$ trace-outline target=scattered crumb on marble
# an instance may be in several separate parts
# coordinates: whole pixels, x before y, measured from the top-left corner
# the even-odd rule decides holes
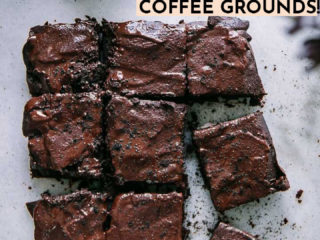
[[[303,202],[302,201],[301,198],[303,194],[303,190],[301,189],[297,191],[296,195],[296,199],[297,199],[299,204]]]
[[[285,218],[281,221],[280,226],[283,226],[287,224],[288,223],[288,219],[286,218]]]
[[[248,224],[252,227],[250,228],[255,228],[256,225],[253,223],[251,215],[250,218],[248,222]]]
[[[51,194],[48,188],[47,190],[42,193],[42,194],[49,195],[50,197]]]

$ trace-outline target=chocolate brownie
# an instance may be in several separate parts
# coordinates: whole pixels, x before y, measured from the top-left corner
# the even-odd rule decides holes
[[[31,160],[31,169],[33,177],[74,177],[99,178],[102,174],[103,157],[102,115],[103,107],[101,94],[95,93],[82,93],[78,94],[45,94],[39,97],[35,97],[28,101],[25,107],[23,125],[23,131],[24,135],[29,137],[29,148]]]
[[[111,213],[111,223],[110,228],[107,233],[107,239],[110,240],[139,240],[143,239],[148,240],[183,240],[183,234],[182,228],[184,212],[183,211],[183,194],[174,192],[169,194],[135,194],[131,193],[119,195],[115,200],[112,206]]]
[[[104,48],[108,63],[110,66],[109,76],[106,80],[106,89],[121,95],[154,98],[175,98],[184,97],[186,90],[186,60],[185,56],[186,44],[186,37],[185,24],[165,24],[160,22],[138,21],[130,21],[121,23],[104,22],[104,31],[107,35]]]
[[[187,57],[188,77],[188,88],[190,96],[196,99],[202,98],[207,99],[223,96],[227,98],[242,97],[251,97],[255,104],[259,103],[265,94],[257,69],[253,53],[249,41],[252,38],[246,33],[249,23],[236,18],[213,17],[209,17],[208,22],[194,22],[186,25],[188,37]]]
[[[249,234],[245,232],[235,228],[227,224],[221,222],[214,231],[213,236],[211,240],[256,240],[256,238]]]
[[[25,64],[27,68],[27,81],[30,92],[34,97],[44,93],[87,92],[93,91],[99,89],[102,85],[106,75],[104,65],[100,62],[99,45],[99,25],[94,18],[82,21],[77,18],[75,24],[46,24],[42,26],[36,26],[31,28],[27,42],[23,49],[23,53]]]
[[[106,115],[108,120],[106,133],[107,133],[106,141],[110,152],[113,165],[115,170],[114,174],[119,184],[123,184],[127,182],[169,183],[174,183],[178,186],[184,185],[183,162],[184,164],[184,146],[183,142],[184,132],[184,122],[187,109],[186,105],[165,101],[155,101],[132,99],[119,96],[113,96],[108,105],[106,111]]]
[[[94,240],[106,240],[105,225],[107,221],[108,211],[108,201],[110,197],[106,194],[96,193],[94,194],[85,190],[67,195],[53,197],[48,195],[43,195],[43,200],[26,204],[34,220],[35,226],[34,239],[37,240]]]
[[[289,189],[289,183],[284,172],[278,165],[275,151],[270,134],[261,112],[256,113],[231,121],[218,124],[194,131],[194,139],[202,166],[204,174],[210,189],[213,202],[217,210],[223,211],[266,196],[277,191],[283,191]]]

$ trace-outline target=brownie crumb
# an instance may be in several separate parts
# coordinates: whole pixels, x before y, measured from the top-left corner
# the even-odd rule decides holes
[[[303,190],[301,189],[296,193],[296,197],[297,199],[301,198],[302,194],[303,194]]]
[[[42,193],[42,195],[52,196],[51,195],[51,194],[48,188],[47,190]]]
[[[288,219],[286,218],[285,218],[281,221],[280,225],[283,226],[287,224],[288,223]]]
[[[255,228],[256,225],[253,223],[251,219],[250,218],[249,222],[248,222],[251,227],[251,228]]]
[[[303,191],[301,188],[296,194],[296,199],[298,199],[298,202],[299,204],[303,202],[302,201],[300,198],[302,197]]]

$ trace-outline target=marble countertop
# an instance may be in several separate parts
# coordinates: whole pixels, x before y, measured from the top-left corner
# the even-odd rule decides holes
[[[252,44],[256,58],[259,71],[267,93],[266,103],[263,109],[266,120],[273,138],[279,162],[286,172],[291,184],[290,191],[275,194],[256,202],[250,203],[226,212],[224,217],[233,225],[249,232],[260,235],[260,239],[288,240],[317,240],[320,215],[319,201],[320,197],[320,126],[320,107],[319,70],[308,73],[304,70],[308,66],[308,62],[298,58],[304,36],[317,34],[311,31],[292,37],[287,34],[287,29],[290,24],[290,19],[282,17],[247,17],[251,24],[249,31],[253,38]],[[121,21],[139,18],[135,16],[135,1],[121,0],[114,1],[110,0],[1,0],[0,18],[0,158],[2,171],[0,178],[0,240],[22,240],[33,239],[33,221],[26,209],[25,202],[39,199],[41,193],[49,189],[54,194],[70,191],[68,181],[63,184],[55,180],[45,179],[30,179],[27,139],[22,136],[21,126],[24,105],[30,97],[25,80],[25,68],[22,58],[22,47],[26,40],[30,27],[47,22],[72,22],[74,18],[89,15],[99,19],[104,18],[114,21]],[[203,182],[198,173],[198,162],[193,154],[187,157],[186,167],[191,187],[191,197],[187,200],[186,207],[188,212],[186,222],[190,222],[190,240],[209,240],[208,229],[212,229],[218,219],[217,213],[212,206],[208,192],[203,187]],[[201,123],[222,121],[244,115],[257,109],[243,105],[230,108],[221,103],[194,104],[192,109],[197,112]],[[175,23],[181,17],[144,17],[149,20],[158,20]],[[298,203],[295,196],[299,189],[303,189],[302,203]],[[204,20],[207,18],[195,17],[185,17],[185,21]]]

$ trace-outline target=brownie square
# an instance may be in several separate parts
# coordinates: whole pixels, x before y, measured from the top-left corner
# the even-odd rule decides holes
[[[103,154],[102,115],[103,109],[102,94],[94,93],[82,93],[80,94],[45,94],[39,97],[35,97],[28,101],[25,107],[23,125],[23,131],[24,135],[29,137],[28,143],[31,161],[31,169],[33,177],[69,177],[76,178],[80,177],[91,178],[98,178],[102,176]]]
[[[209,17],[208,22],[194,22],[186,25],[188,37],[187,57],[188,77],[188,89],[191,98],[199,99],[211,99],[222,96],[227,98],[244,97],[251,97],[253,105],[259,103],[265,94],[257,69],[253,53],[249,41],[251,38],[246,32],[249,26],[248,22],[235,18],[213,17]]]
[[[106,141],[110,152],[115,176],[119,184],[130,182],[165,183],[173,183],[179,186],[184,186],[184,181],[183,167],[184,159],[184,146],[183,142],[184,132],[184,122],[187,109],[186,105],[165,101],[155,101],[132,99],[119,96],[113,96],[106,109],[106,115],[108,120],[106,133],[107,133]]]
[[[202,166],[203,171],[211,192],[211,196],[214,204],[217,210],[223,211],[266,196],[277,191],[283,191],[289,189],[289,183],[284,172],[278,165],[275,151],[270,134],[261,112],[256,113],[231,121],[218,124],[194,131],[194,139]]]
[[[34,238],[36,240],[82,240],[86,239],[99,240],[106,240],[105,229],[105,224],[107,221],[108,211],[107,209],[108,205],[107,203],[110,197],[106,194],[97,193],[93,193],[83,190],[72,194],[60,196],[55,196],[43,195],[43,200],[26,204],[34,220],[35,227]]]
[[[46,24],[42,26],[36,26],[31,28],[27,42],[23,49],[24,62],[27,68],[27,81],[30,92],[33,96],[38,96],[44,93],[55,93],[88,92],[99,89],[102,85],[106,75],[104,65],[100,62],[99,45],[99,25],[94,18],[82,21],[77,18],[75,24]]]
[[[162,240],[183,240],[183,226],[182,228],[184,212],[183,211],[183,198],[182,194],[173,192],[168,194],[135,194],[131,193],[119,195],[115,200],[112,206],[111,213],[111,223],[110,228],[107,233],[107,240],[139,240],[143,239]]]
[[[129,21],[121,23],[104,22],[104,31],[107,35],[104,48],[110,68],[110,72],[106,82],[106,89],[110,90],[121,95],[153,98],[173,98],[184,97],[186,90],[186,60],[185,56],[186,44],[186,37],[185,24],[165,24],[161,22],[137,21]]]
[[[227,224],[221,222],[214,231],[213,236],[211,240],[256,240],[256,238],[249,234],[245,232],[235,228]]]

